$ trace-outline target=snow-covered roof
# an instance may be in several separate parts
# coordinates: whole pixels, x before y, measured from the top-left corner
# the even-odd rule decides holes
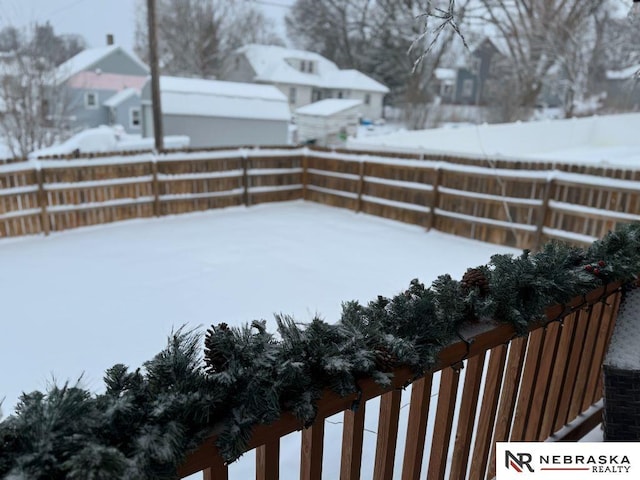
[[[640,74],[640,64],[634,65],[621,70],[608,70],[606,73],[606,78],[610,80],[625,80],[630,79]]]
[[[290,120],[290,113],[287,97],[274,86],[249,83],[234,82],[162,76],[160,80],[161,99],[163,113],[178,115],[203,116],[275,120]]]
[[[76,55],[63,63],[57,68],[62,82],[63,82],[78,73],[88,69],[107,56],[116,51],[122,51],[140,66],[148,72],[148,68],[136,55],[117,45],[109,45],[109,46],[86,49]]]
[[[315,116],[330,116],[358,106],[362,104],[361,100],[344,99],[325,99],[296,109],[296,114],[299,114]]]
[[[134,88],[127,88],[122,90],[115,94],[105,101],[103,103],[104,106],[112,108],[116,107],[133,96],[139,95],[139,91]]]
[[[457,74],[456,69],[450,68],[436,68],[434,71],[435,79],[442,81],[455,81]]]
[[[316,53],[277,46],[267,45],[250,44],[238,49],[237,53],[244,54],[256,73],[255,81],[313,86],[321,88],[361,90],[375,92],[386,93],[390,90],[384,85],[356,70],[340,70],[335,63]],[[299,61],[312,62],[314,66],[312,71],[303,71],[294,63]]]

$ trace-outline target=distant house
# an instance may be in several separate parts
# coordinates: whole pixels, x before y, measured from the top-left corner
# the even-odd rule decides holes
[[[349,136],[354,136],[357,132],[359,116],[359,109],[362,104],[360,100],[338,99],[326,99],[298,108],[295,112],[298,141],[302,143],[311,143],[324,146],[344,145]]]
[[[251,44],[236,50],[225,65],[223,76],[225,80],[260,83],[274,85],[287,96],[292,112],[300,107],[328,98],[359,100],[363,104],[359,107],[362,118],[375,119],[383,117],[383,97],[390,91],[387,87],[359,71],[351,69],[340,70],[335,63],[316,53],[273,46]]]
[[[116,45],[108,45],[100,48],[86,49],[62,64],[58,68],[58,82],[66,86],[68,94],[68,111],[72,114],[73,126],[87,128],[96,127],[100,125],[121,124],[128,133],[141,133],[141,113],[139,103],[139,94],[149,75],[148,67],[133,54]]]
[[[640,65],[633,65],[626,68],[618,70],[610,70],[606,72],[606,82],[605,86],[606,96],[605,103],[607,107],[625,110],[635,110],[640,109]]]
[[[165,135],[185,135],[190,137],[190,146],[197,147],[256,145],[283,145],[288,143],[288,129],[291,116],[286,96],[273,86],[255,84],[162,76],[160,80],[160,89],[163,129]],[[153,136],[153,119],[150,80],[143,88],[141,96],[142,114],[142,132],[144,137]]]

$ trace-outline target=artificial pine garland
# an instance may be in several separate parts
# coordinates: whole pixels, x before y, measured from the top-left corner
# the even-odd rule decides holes
[[[454,340],[462,323],[490,318],[510,323],[523,334],[531,323],[542,319],[546,306],[566,302],[611,281],[633,282],[640,271],[640,223],[622,226],[585,250],[555,242],[547,243],[540,252],[493,256],[489,264],[469,270],[460,282],[444,274],[428,288],[414,279],[407,290],[392,298],[379,297],[365,306],[353,301],[344,303],[341,319],[333,325],[318,318],[303,326],[287,316],[277,316],[278,337],[267,331],[263,320],[238,328],[221,324],[207,329],[203,359],[200,334],[182,329],[172,334],[165,349],[134,372],[119,364],[105,372],[106,393],[98,396],[76,386],[52,386],[46,393],[34,392],[22,396],[14,414],[0,422],[0,479],[173,479],[187,452],[200,444],[216,427],[220,452],[229,463],[242,455],[255,425],[273,423],[285,409],[294,413],[305,426],[315,419],[318,398],[327,387],[342,395],[355,392],[360,378],[371,377],[382,385],[389,385],[391,369],[404,364],[420,374],[434,365],[439,351]]]

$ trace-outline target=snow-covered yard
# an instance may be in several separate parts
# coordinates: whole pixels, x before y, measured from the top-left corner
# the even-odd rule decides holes
[[[341,301],[356,299],[366,303],[378,295],[391,296],[406,288],[413,277],[427,283],[446,272],[459,279],[468,267],[486,263],[493,253],[516,251],[460,238],[392,221],[310,203],[292,202],[228,209],[157,219],[131,221],[40,237],[0,241],[2,332],[0,397],[5,396],[4,413],[12,412],[20,392],[44,388],[49,381],[77,380],[81,375],[83,384],[96,391],[101,391],[103,370],[120,361],[136,368],[160,350],[172,328],[182,325],[201,326],[222,322],[238,324],[265,317],[274,330],[273,312],[292,313],[298,320],[307,321],[317,312],[330,322],[339,318]],[[337,478],[341,426],[327,423],[325,466],[327,478]],[[299,433],[283,440],[282,471],[297,471]],[[375,446],[375,435],[365,437],[364,479],[370,472]],[[231,478],[250,478],[251,457],[231,466]],[[367,415],[367,428],[376,430],[377,410],[372,404]]]
[[[399,131],[381,135],[349,139],[347,146],[351,148],[379,151],[396,151],[471,156],[481,160],[485,158],[553,163],[553,162],[612,167],[638,168],[640,156],[640,143],[635,133],[640,123],[640,115],[636,113],[627,114],[500,124],[462,126],[458,128],[444,128],[410,131]]]

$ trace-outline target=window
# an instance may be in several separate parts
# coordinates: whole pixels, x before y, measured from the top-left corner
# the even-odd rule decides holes
[[[294,104],[296,103],[296,88],[294,87],[290,87],[289,90],[289,103]]]
[[[312,92],[312,102],[316,102],[322,99],[322,93],[320,90],[314,89]]]
[[[133,128],[139,128],[141,124],[141,113],[139,108],[131,108],[129,114],[130,112],[130,127]]]
[[[449,97],[452,95],[453,91],[453,85],[448,83],[442,83],[441,86],[440,90],[441,96],[445,97]]]
[[[308,64],[308,70],[307,70],[309,73],[313,73],[314,69],[314,65],[312,61],[309,61]]]
[[[303,60],[302,60],[300,65],[301,65],[300,67],[300,71],[303,72],[306,70],[306,62]]]
[[[338,99],[342,99],[343,97],[343,93],[342,91],[338,91],[337,93],[337,97]]]
[[[235,70],[239,70],[240,66],[240,57],[238,56],[236,56],[234,60],[235,60]]]
[[[471,97],[473,93],[473,79],[466,79],[463,81],[462,88],[462,95],[466,97]]]
[[[364,97],[364,102],[366,105],[370,105],[371,101],[371,96],[368,92]]]
[[[86,92],[85,95],[85,107],[89,109],[97,109],[98,107],[98,97],[97,93],[93,92]]]

